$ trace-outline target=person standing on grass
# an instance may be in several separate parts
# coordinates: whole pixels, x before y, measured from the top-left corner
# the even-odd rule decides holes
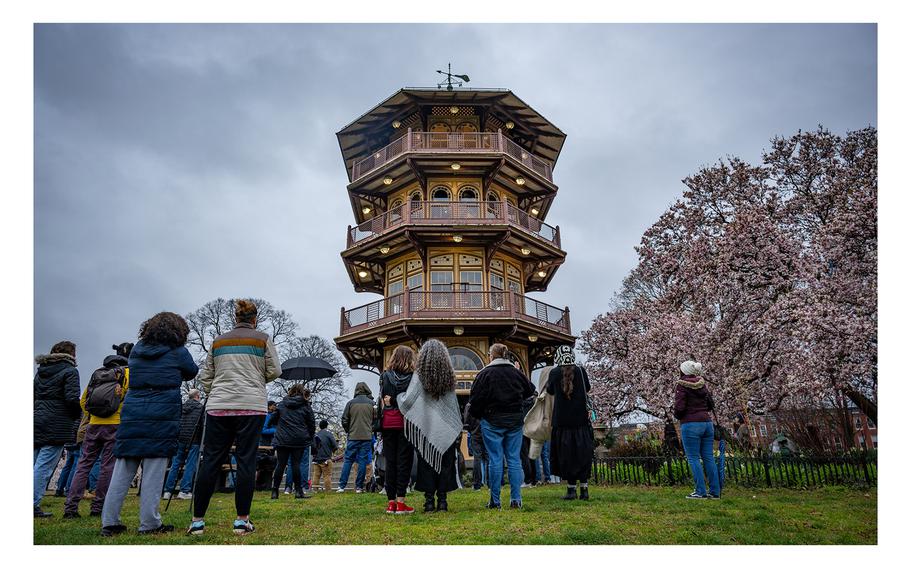
[[[503,477],[503,461],[507,461],[510,490],[510,507],[520,509],[522,505],[521,490],[523,475],[520,455],[521,450],[525,400],[532,396],[534,391],[526,376],[509,361],[507,346],[495,342],[490,348],[488,354],[490,361],[477,375],[472,386],[469,400],[471,415],[480,420],[484,444],[490,459],[489,474],[490,500],[487,507],[491,509],[501,509],[500,494]]]
[[[102,511],[102,536],[112,536],[127,530],[120,517],[124,500],[140,465],[142,469],[139,513],[140,519],[139,534],[152,534],[174,531],[174,526],[164,524],[159,513],[160,493],[164,481],[168,459],[176,454],[181,415],[181,384],[196,377],[199,369],[185,346],[189,332],[188,324],[179,314],[162,311],[143,323],[139,331],[139,340],[129,353],[129,387],[123,402],[113,450],[115,461],[112,476]]]
[[[332,476],[332,469],[334,452],[338,449],[338,444],[332,432],[328,430],[328,421],[323,419],[319,424],[320,429],[317,433],[314,440],[314,451],[315,479],[313,483],[313,490],[321,489],[325,491],[331,490]],[[320,487],[321,480],[325,485]]]
[[[96,460],[100,460],[101,464],[90,509],[90,516],[100,516],[114,468],[114,444],[120,421],[123,404],[129,385],[129,374],[128,359],[133,343],[124,343],[126,347],[117,354],[105,357],[102,367],[94,372],[80,400],[81,407],[89,414],[89,422],[86,428],[81,454],[65,504],[63,518],[67,519],[80,517],[78,508]],[[113,346],[116,352],[119,346]]]
[[[473,487],[474,491],[479,491],[487,481],[488,477],[489,459],[484,446],[480,423],[480,420],[470,414],[470,405],[468,402],[465,407],[463,419],[468,435],[468,443],[473,459],[472,475]]]
[[[352,465],[355,461],[358,466],[355,482],[356,493],[363,493],[372,442],[372,424],[376,417],[377,410],[373,403],[371,390],[365,382],[358,382],[355,387],[354,396],[346,405],[342,417],[342,426],[347,434],[347,441],[339,484],[338,493],[344,493],[349,478]]]
[[[57,483],[55,497],[65,497],[68,491],[75,474],[78,463],[81,453],[81,447],[84,440],[85,433],[90,417],[84,410],[78,427],[75,444],[64,445],[66,456],[66,460]]]
[[[455,376],[446,346],[438,340],[430,339],[423,344],[419,352],[415,376],[404,393],[399,394],[397,400],[405,422],[404,435],[417,451],[418,460],[415,489],[425,494],[424,512],[448,511],[447,493],[459,488],[457,468],[456,441],[464,428],[455,390]]]
[[[590,382],[584,368],[575,364],[575,357],[570,345],[559,346],[554,360],[555,365],[548,375],[547,392],[554,396],[553,406],[551,444],[550,454],[552,472],[567,480],[567,491],[563,499],[572,500],[577,498],[589,500],[588,482],[593,464],[594,446],[593,428],[587,406],[587,394],[590,389]],[[581,483],[577,492],[576,483]]]
[[[550,484],[552,478],[550,457],[551,453],[551,440],[546,440],[542,445],[537,463],[537,478],[539,483],[546,484]],[[554,367],[548,366],[541,370],[538,380],[538,392],[542,392],[546,391],[550,371]],[[547,398],[548,404],[552,404],[553,397],[550,394]]]
[[[176,499],[186,500],[192,498],[192,483],[196,470],[197,465],[202,431],[201,424],[203,405],[200,401],[202,393],[197,389],[191,389],[182,407],[177,452],[173,459],[165,484],[162,498],[166,500],[171,498],[171,494],[176,491],[177,477],[182,465],[184,470],[180,483],[180,490]]]
[[[302,457],[305,449],[309,447],[316,433],[314,414],[308,399],[309,393],[301,384],[294,384],[290,389],[287,396],[279,404],[272,421],[276,429],[272,444],[277,449],[277,461],[271,494],[272,499],[278,499],[281,481],[289,458],[294,475],[295,485],[295,498],[305,498],[302,475],[300,474]]]
[[[258,310],[254,302],[238,299],[235,303],[236,324],[233,330],[214,338],[199,378],[208,397],[204,417],[203,454],[194,496],[194,516],[186,534],[202,535],[205,527],[204,517],[209,505],[222,464],[227,461],[232,445],[236,446],[237,475],[235,485],[235,502],[237,517],[233,524],[233,534],[244,535],[254,532],[255,528],[249,518],[255,485],[257,451],[267,410],[266,384],[282,375],[277,350],[268,334],[256,330]]]
[[[695,491],[686,497],[692,499],[719,498],[720,492],[718,473],[713,454],[714,431],[710,413],[714,408],[713,398],[704,381],[702,364],[691,360],[683,362],[680,366],[680,377],[676,383],[674,410],[674,417],[680,421],[682,443],[695,483]],[[707,474],[708,488],[705,487],[705,471]]]
[[[75,442],[78,424],[81,414],[80,403],[80,380],[76,364],[76,345],[69,341],[61,341],[54,345],[48,355],[38,355],[35,360],[39,364],[33,386],[34,405],[33,456],[33,502],[35,519],[53,516],[39,507],[49,481],[62,454],[64,446]]]
[[[296,480],[302,488],[302,497],[298,496],[297,498],[310,498],[309,489],[309,476],[312,440],[315,438],[315,418],[313,417],[313,427],[310,432],[310,441],[301,449],[301,453],[299,467],[295,468],[290,464],[291,457],[288,453],[288,460],[286,464],[287,474],[285,482],[285,494],[289,494]],[[311,403],[312,393],[307,389],[303,389],[302,394],[305,405],[310,408],[310,414],[313,414]]]
[[[415,510],[404,503],[406,497],[411,468],[413,463],[414,448],[404,435],[404,418],[398,406],[398,397],[408,389],[414,372],[415,360],[414,350],[405,345],[399,345],[393,351],[388,367],[380,376],[380,389],[381,393],[380,420],[385,468],[384,484],[388,502],[386,513],[411,513]]]

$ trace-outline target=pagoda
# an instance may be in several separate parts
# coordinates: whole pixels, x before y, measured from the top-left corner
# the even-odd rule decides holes
[[[544,222],[558,190],[552,173],[566,135],[509,90],[403,88],[336,133],[349,181],[347,189],[356,224],[348,227],[346,248],[340,253],[355,291],[376,293],[381,297],[356,308],[341,308],[339,336],[334,340],[352,368],[381,371],[396,346],[404,343],[417,350],[425,339],[436,338],[447,344],[456,374],[459,398],[464,401],[476,372],[484,366],[489,347],[494,341],[506,344],[526,374],[551,362],[556,345],[574,344],[568,307],[558,308],[526,294],[545,291],[565,258],[558,227]]]

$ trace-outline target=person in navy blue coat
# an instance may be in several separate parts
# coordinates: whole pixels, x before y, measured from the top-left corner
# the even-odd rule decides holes
[[[170,312],[162,312],[143,323],[139,333],[139,339],[129,356],[130,384],[123,405],[120,424],[114,448],[115,466],[102,513],[102,536],[110,536],[127,529],[120,521],[120,511],[131,482],[141,463],[142,467],[142,487],[140,503],[140,534],[174,531],[173,525],[163,525],[158,509],[168,458],[175,455],[178,445],[182,403],[180,391],[182,383],[196,377],[199,369],[185,345],[189,331],[186,321],[180,315]]]

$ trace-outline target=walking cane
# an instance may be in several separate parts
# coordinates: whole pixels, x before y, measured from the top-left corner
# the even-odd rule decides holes
[[[206,396],[206,401],[203,405],[202,412],[202,418],[203,426],[202,437],[200,441],[200,446],[196,467],[194,471],[193,482],[193,496],[190,501],[192,512],[192,503],[194,502],[195,494],[195,484],[199,469],[199,463],[201,460],[204,442],[205,426],[206,406],[208,398]],[[197,421],[192,434],[190,442],[190,446],[192,446],[192,441],[194,440],[200,421]],[[173,490],[169,495],[164,511],[167,512],[171,501],[173,497]],[[184,463],[184,468],[187,466]]]

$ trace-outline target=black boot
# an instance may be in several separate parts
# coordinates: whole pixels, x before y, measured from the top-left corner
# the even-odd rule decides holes
[[[436,510],[434,503],[433,495],[430,493],[426,493],[425,496],[424,513],[430,513]]]
[[[278,499],[279,497],[279,489],[277,488],[273,488],[271,492],[271,499]]]
[[[567,486],[567,491],[566,495],[561,499],[565,500],[573,500],[577,499],[576,488],[573,486]]]
[[[439,512],[448,511],[447,502],[447,498],[446,493],[439,493],[437,501],[437,511]]]
[[[579,499],[582,500],[589,500],[588,486],[582,486],[578,489],[580,490]]]

